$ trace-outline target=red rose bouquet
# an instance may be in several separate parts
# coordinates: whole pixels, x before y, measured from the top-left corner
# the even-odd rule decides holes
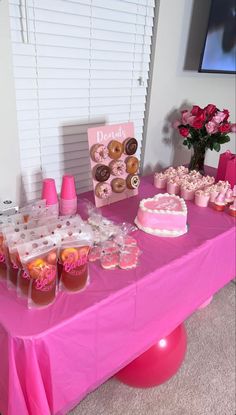
[[[229,133],[236,132],[236,123],[232,124],[229,120],[229,111],[225,108],[222,112],[214,104],[208,104],[205,108],[201,108],[198,106],[194,105],[191,110],[182,110],[181,120],[176,120],[173,127],[178,128],[180,134],[184,139],[183,144],[189,148],[193,147],[194,151],[194,154],[190,162],[189,168],[191,169],[204,170],[204,161],[206,149],[215,150],[219,152],[222,144],[230,141]]]

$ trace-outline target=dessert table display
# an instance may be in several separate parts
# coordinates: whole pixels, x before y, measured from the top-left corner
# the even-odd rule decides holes
[[[235,219],[226,212],[220,212],[208,207],[204,209],[187,200],[186,204],[188,212],[187,218],[188,232],[176,238],[162,237],[145,233],[139,230],[132,233],[142,254],[136,267],[126,270],[117,267],[113,270],[102,268],[98,262],[89,263],[90,285],[83,291],[71,294],[66,291],[60,291],[54,303],[46,308],[28,310],[13,290],[8,290],[5,282],[0,280],[0,412],[4,415],[61,415],[65,414],[85,396],[152,346],[158,340],[166,337],[205,301],[226,284],[235,276]],[[165,191],[156,189],[153,184],[153,176],[142,178],[138,195],[102,208],[103,215],[116,223],[128,222],[133,224],[141,199],[150,198]],[[82,195],[93,202],[92,192]]]

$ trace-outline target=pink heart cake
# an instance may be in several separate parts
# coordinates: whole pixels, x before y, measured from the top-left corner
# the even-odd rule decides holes
[[[135,223],[138,227],[140,229],[148,233],[161,236],[167,236],[174,237],[179,236],[187,232],[187,208],[184,200],[178,196],[167,194],[159,194],[153,197],[154,198],[143,199],[140,203],[137,215],[135,219]]]

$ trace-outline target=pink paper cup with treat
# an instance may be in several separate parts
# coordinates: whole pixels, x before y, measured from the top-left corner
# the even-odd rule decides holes
[[[210,196],[210,195],[201,191],[196,191],[195,194],[195,204],[200,207],[207,207],[209,202]]]
[[[154,178],[154,186],[157,188],[161,189],[165,189],[166,188],[167,180],[167,176],[166,178],[163,174],[155,173]]]
[[[183,187],[181,187],[181,197],[185,200],[193,200],[194,198],[195,193],[194,189],[190,189]]]
[[[175,194],[175,195],[179,194],[180,189],[180,185],[176,182],[173,182],[169,181],[167,183],[167,192],[170,194]]]
[[[41,198],[46,200],[46,206],[55,205],[58,203],[58,198],[56,189],[55,180],[52,178],[47,178],[43,180],[42,190],[42,194]]]

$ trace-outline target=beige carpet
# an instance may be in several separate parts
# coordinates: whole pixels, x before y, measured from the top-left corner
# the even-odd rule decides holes
[[[184,362],[177,375],[166,383],[158,387],[144,390],[129,387],[120,383],[113,378],[88,395],[69,415],[235,415],[235,291],[235,284],[231,282],[218,293],[211,304],[205,309],[196,312],[186,323],[188,338],[188,351]]]

